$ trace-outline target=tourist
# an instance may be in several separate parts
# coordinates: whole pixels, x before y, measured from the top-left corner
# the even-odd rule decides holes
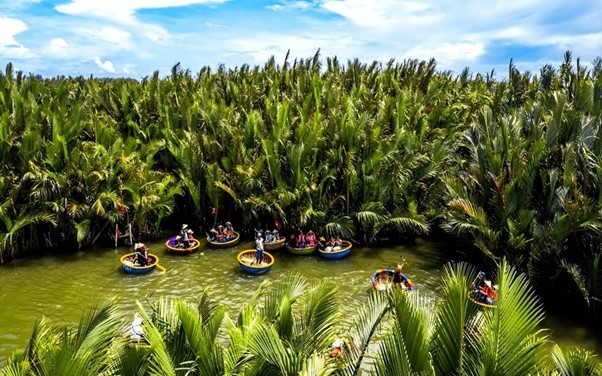
[[[211,241],[215,242],[217,240],[217,236],[218,234],[216,229],[215,228],[211,228],[209,232],[208,236],[210,240]]]
[[[332,252],[335,245],[335,238],[332,236],[331,236],[326,244],[325,251],[326,252]]]
[[[336,358],[340,357],[342,353],[345,346],[346,346],[344,341],[342,339],[338,338],[329,346],[331,350],[330,358]]]
[[[304,248],[305,246],[305,236],[303,233],[301,229],[299,229],[297,235],[296,241],[297,245],[297,248]]]
[[[275,241],[279,241],[280,239],[279,233],[278,230],[274,229],[272,232],[273,239],[274,243]]]
[[[230,240],[234,238],[234,228],[230,221],[226,222],[225,232],[228,240]]]
[[[291,234],[289,238],[288,246],[291,248],[296,248],[297,242],[296,243],[296,238],[294,234],[295,233],[291,233]]]
[[[270,243],[274,241],[273,238],[273,237],[270,230],[266,230],[265,243]]]
[[[311,229],[307,234],[305,238],[305,242],[308,247],[312,247],[316,245],[316,237],[313,231]]]
[[[342,241],[339,235],[338,234],[334,240],[334,244],[333,251],[338,251],[342,249],[342,245],[343,245]]]
[[[227,240],[226,234],[224,230],[224,226],[220,224],[219,224],[217,228],[217,233],[218,231],[217,238],[218,242],[226,242]]]

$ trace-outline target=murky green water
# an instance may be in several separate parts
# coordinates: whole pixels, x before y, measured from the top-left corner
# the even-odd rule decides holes
[[[125,275],[121,269],[118,259],[127,249],[98,249],[65,256],[49,257],[33,260],[17,260],[0,268],[0,363],[15,349],[24,347],[36,320],[43,314],[58,323],[76,323],[85,309],[93,307],[106,298],[117,296],[124,313],[134,309],[136,299],[144,300],[146,296],[183,297],[194,301],[207,286],[225,304],[235,310],[253,294],[263,280],[277,280],[297,271],[312,281],[330,279],[340,287],[344,304],[343,309],[353,312],[354,301],[365,299],[371,287],[370,276],[375,269],[395,265],[402,254],[409,263],[404,269],[421,292],[434,300],[440,272],[446,260],[441,245],[431,242],[419,241],[410,247],[382,248],[354,248],[350,257],[342,260],[325,260],[316,255],[308,256],[294,256],[282,251],[275,252],[276,262],[268,274],[260,276],[250,276],[242,273],[236,261],[237,252],[250,247],[252,243],[242,243],[233,248],[222,250],[203,249],[199,252],[188,256],[174,256],[167,254],[161,242],[149,244],[150,251],[160,256],[160,264],[167,268],[169,272],[161,273],[158,269],[148,275],[139,276]],[[580,344],[599,352],[602,348],[601,340],[589,331],[555,318],[545,323],[552,326],[554,338],[564,345],[574,343]]]

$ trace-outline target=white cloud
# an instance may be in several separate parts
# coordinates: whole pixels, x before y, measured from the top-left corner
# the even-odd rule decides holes
[[[312,8],[317,4],[315,2],[305,1],[282,1],[282,2],[275,4],[270,5],[265,8],[278,12],[291,11],[302,10],[306,10]]]
[[[122,30],[111,26],[103,26],[105,27],[93,28],[80,28],[75,30],[76,33],[87,37],[93,41],[103,41],[118,49],[128,50],[132,48],[132,35],[128,32]]]
[[[219,24],[210,22],[206,22],[205,25],[206,26],[209,28],[220,29],[226,29],[228,28],[224,25]]]
[[[122,69],[123,73],[127,74],[131,74],[133,73],[132,71],[136,66],[135,64],[127,63],[127,65],[126,63]]]
[[[225,47],[230,50],[221,56],[232,56],[230,52],[246,55],[250,55],[256,63],[264,63],[267,59],[273,55],[279,60],[283,59],[289,49],[291,51],[291,56],[301,57],[305,58],[313,56],[319,48],[327,56],[341,55],[356,52],[358,47],[361,43],[348,36],[336,35],[317,37],[306,35],[265,34],[236,38],[225,42]]]
[[[0,16],[0,35],[0,55],[4,57],[15,58],[22,58],[33,57],[34,55],[29,49],[25,47],[15,39],[15,36],[27,30],[27,25],[22,21],[18,19],[8,17]]]
[[[105,72],[111,73],[115,73],[116,72],[113,65],[111,61],[107,60],[104,62],[101,61],[99,57],[96,57],[94,61],[99,68]]]
[[[355,24],[362,27],[379,28],[386,28],[396,24],[413,22],[417,19],[416,15],[429,9],[429,5],[421,2],[413,1],[382,0],[378,1],[354,0],[325,0],[322,4],[322,8],[345,17]],[[426,19],[425,15],[419,19]]]
[[[406,58],[415,58],[425,60],[427,60],[433,57],[445,66],[450,66],[459,61],[469,61],[474,60],[484,54],[485,52],[484,44],[479,42],[474,43],[466,42],[462,42],[458,43],[445,43],[442,45],[436,47],[420,46],[415,47],[409,50],[404,54]]]
[[[53,38],[46,46],[43,50],[44,54],[60,57],[66,57],[70,55],[72,51],[71,48],[72,46],[66,41],[62,38]]]
[[[85,16],[113,20],[122,23],[132,24],[136,23],[135,12],[141,9],[155,9],[173,7],[178,7],[196,4],[216,4],[225,2],[227,0],[101,0],[72,0],[68,3],[60,4],[55,7],[58,12],[76,16]]]

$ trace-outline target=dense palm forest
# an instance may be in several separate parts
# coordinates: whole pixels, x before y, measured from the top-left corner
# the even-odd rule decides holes
[[[323,233],[339,233],[361,243],[408,240],[418,236],[453,237],[474,260],[492,267],[504,257],[528,276],[546,302],[557,301],[599,318],[602,295],[601,236],[602,222],[602,61],[597,59],[589,70],[567,52],[561,67],[543,66],[538,73],[520,72],[511,61],[506,79],[463,71],[460,75],[437,71],[435,60],[363,64],[357,60],[343,64],[335,58],[285,61],[278,65],[272,58],[262,67],[242,66],[233,70],[202,68],[196,75],[176,65],[165,79],[157,73],[142,80],[25,76],[8,65],[0,80],[0,263],[22,254],[57,249],[80,249],[104,240],[131,220],[137,239],[160,237],[161,229],[184,220],[204,229],[218,221],[234,219],[236,227],[248,233],[255,227],[272,226],[277,219],[287,228],[294,226],[318,229]]]
[[[442,278],[440,299],[432,311],[432,305],[419,292],[408,295],[396,289],[388,294],[374,293],[359,306],[354,316],[346,317],[341,314],[341,301],[336,287],[326,283],[311,285],[301,276],[294,275],[275,283],[263,284],[252,298],[231,319],[224,307],[205,293],[195,305],[185,301],[163,299],[153,302],[150,309],[139,303],[139,310],[143,325],[141,342],[130,344],[126,323],[117,314],[115,302],[108,302],[82,318],[77,329],[61,327],[43,319],[36,323],[27,348],[14,354],[0,372],[1,376],[54,375],[290,375],[315,376],[338,375],[498,375],[503,376],[538,375],[602,375],[602,367],[591,353],[579,348],[566,349],[547,343],[546,332],[537,328],[544,314],[526,278],[502,262],[498,269],[499,293],[497,308],[480,309],[466,298],[476,271],[465,264],[448,265]],[[331,346],[338,339],[345,344],[337,357]]]

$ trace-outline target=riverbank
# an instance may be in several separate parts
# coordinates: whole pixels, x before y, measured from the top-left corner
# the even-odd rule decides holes
[[[88,251],[33,259],[19,259],[0,267],[0,285],[4,286],[0,294],[0,333],[0,359],[4,359],[13,351],[24,346],[30,335],[34,322],[44,314],[56,322],[75,324],[85,309],[89,308],[109,297],[118,296],[119,306],[126,319],[130,321],[136,300],[155,299],[161,296],[179,297],[194,301],[207,287],[234,313],[254,292],[263,280],[277,281],[294,272],[302,273],[310,282],[328,279],[337,284],[346,303],[344,307],[349,314],[353,313],[357,303],[367,298],[370,290],[370,275],[375,269],[394,265],[402,254],[408,263],[404,270],[416,285],[418,291],[432,301],[436,300],[441,268],[448,260],[446,245],[418,239],[413,245],[370,248],[354,248],[350,257],[336,261],[325,260],[316,255],[302,257],[290,255],[282,251],[275,253],[276,262],[268,275],[252,276],[241,273],[235,257],[239,251],[250,247],[252,243],[244,242],[231,249],[219,250],[206,249],[204,241],[200,252],[187,256],[174,256],[166,254],[163,240],[149,243],[150,251],[158,254],[163,265],[168,268],[167,274],[156,271],[147,276],[126,276],[120,269],[118,256],[127,252],[126,248],[113,249],[97,247]],[[575,343],[602,354],[602,343],[596,335],[580,326],[559,318],[553,318],[544,323],[552,326],[551,337],[564,347]]]

